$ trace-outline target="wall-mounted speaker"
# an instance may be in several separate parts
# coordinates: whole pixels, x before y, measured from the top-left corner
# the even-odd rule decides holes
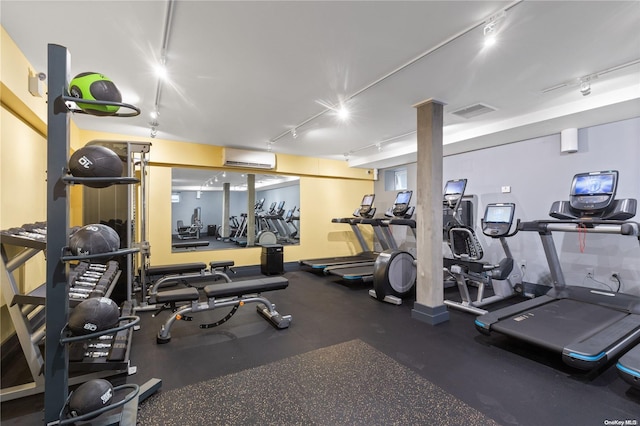
[[[561,131],[561,153],[574,153],[578,151],[578,128],[569,128]]]

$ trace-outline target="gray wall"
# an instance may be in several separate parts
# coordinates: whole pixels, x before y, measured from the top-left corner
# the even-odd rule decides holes
[[[582,172],[613,169],[620,171],[617,198],[640,198],[640,117],[628,120],[582,129],[578,131],[579,151],[572,154],[560,153],[560,135],[556,134],[486,149],[449,156],[443,159],[443,183],[450,179],[468,178],[467,193],[477,196],[477,214],[475,223],[478,224],[486,204],[494,202],[516,202],[516,218],[523,220],[547,219],[550,206],[555,200],[568,200],[570,185],[573,175]],[[619,272],[622,282],[621,291],[640,296],[640,247],[637,238],[612,235],[587,234],[584,252],[580,251],[577,233],[554,233],[554,239],[567,283],[605,289],[617,287],[617,283],[609,280],[611,272]],[[520,232],[508,241],[516,260],[526,262],[525,282],[548,282],[548,267],[537,233]],[[392,204],[396,191],[384,191],[384,182],[381,178],[375,185],[377,211],[383,211]],[[498,241],[482,238],[486,260],[492,262],[500,260],[504,256]],[[408,189],[417,188],[415,164],[408,164]],[[596,281],[586,278],[587,268],[593,268]],[[511,186],[511,193],[501,193],[501,186]],[[480,229],[476,225],[476,232],[483,237]],[[378,176],[385,176],[382,169]],[[634,220],[640,221],[639,215]]]
[[[278,203],[285,200],[284,210],[287,211],[295,207],[300,208],[300,190],[299,181],[294,181],[296,182],[286,184],[278,185],[278,187],[264,190],[256,190],[256,199],[265,198],[264,208],[265,212],[270,206],[272,202]]]

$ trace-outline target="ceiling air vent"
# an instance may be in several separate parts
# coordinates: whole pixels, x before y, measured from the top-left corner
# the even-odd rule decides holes
[[[452,112],[450,113],[461,117],[467,119],[491,112],[496,111],[496,108],[494,108],[485,104],[480,103],[471,105]]]

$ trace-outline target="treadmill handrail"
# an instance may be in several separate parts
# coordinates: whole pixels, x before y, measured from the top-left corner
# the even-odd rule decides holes
[[[407,226],[413,228],[417,227],[416,226],[416,221],[413,219],[397,219],[393,218],[395,219],[391,219],[387,222],[391,225],[400,225]]]
[[[574,220],[568,219],[566,220],[539,220],[524,222],[518,223],[518,231],[529,231],[543,233],[550,233],[551,231],[568,232],[577,232],[596,233],[615,234],[631,236],[640,236],[640,224],[636,222],[628,221],[592,220],[587,219],[579,220]]]

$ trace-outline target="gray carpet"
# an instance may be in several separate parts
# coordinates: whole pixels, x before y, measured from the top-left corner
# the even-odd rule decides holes
[[[141,404],[138,419],[140,425],[234,425],[238,424],[283,425],[473,425],[496,425],[497,423],[367,344],[358,339],[309,352],[266,365],[165,392],[161,391]]]

